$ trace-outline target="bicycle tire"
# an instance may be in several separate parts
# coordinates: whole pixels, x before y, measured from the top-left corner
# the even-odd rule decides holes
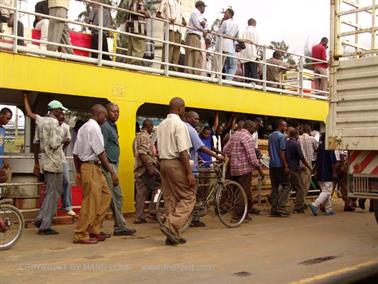
[[[226,179],[224,185],[219,185],[216,192],[216,201],[215,212],[219,219],[226,227],[233,228],[240,226],[244,220],[247,214],[248,206],[248,201],[247,196],[243,188],[239,183],[232,181]],[[232,187],[236,188],[237,192],[234,198],[237,194],[239,199],[238,203],[235,208],[227,208],[226,204],[223,203],[227,201],[228,197],[229,201],[234,201],[230,199],[230,195],[227,197],[226,194],[232,193]],[[228,213],[232,215],[230,216],[223,213]],[[225,200],[221,199],[225,196]],[[236,208],[238,212],[235,213]]]
[[[160,192],[156,203],[156,217],[157,221],[160,226],[163,224],[162,221],[162,215],[164,212],[164,207],[163,194],[164,193]],[[181,233],[188,229],[192,221],[193,215],[191,214],[188,219],[186,223],[184,225],[179,231]]]
[[[13,247],[19,240],[22,236],[24,231],[24,227],[25,223],[24,218],[22,214],[15,206],[8,204],[1,204],[0,207],[0,219],[1,217],[1,212],[5,210],[13,212],[17,218],[19,222],[18,225],[18,229],[17,233],[14,238],[13,238],[8,242],[4,244],[0,243],[0,251],[5,250],[7,250]]]

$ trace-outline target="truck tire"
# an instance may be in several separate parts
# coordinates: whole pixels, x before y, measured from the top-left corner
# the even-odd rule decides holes
[[[374,199],[372,200],[373,202],[373,206],[376,220],[377,224],[378,222],[378,199]]]

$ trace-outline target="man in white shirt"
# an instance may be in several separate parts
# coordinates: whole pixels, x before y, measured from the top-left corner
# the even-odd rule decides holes
[[[157,127],[157,140],[160,163],[160,169],[162,185],[161,188],[163,193],[165,210],[163,221],[160,225],[160,230],[167,236],[166,245],[185,244],[186,240],[180,237],[180,230],[187,221],[192,213],[196,201],[195,188],[195,179],[192,172],[192,168],[190,164],[188,151],[192,146],[188,130],[186,125],[181,119],[185,112],[185,102],[180,98],[174,98],[170,101],[169,108],[169,113],[166,119]]]
[[[243,64],[244,72],[244,76],[248,78],[257,79],[259,78],[258,73],[258,63],[253,61],[256,61],[258,57],[257,52],[257,45],[259,40],[256,28],[256,20],[252,18],[248,20],[248,25],[244,31],[241,35],[241,39],[245,41],[246,47],[245,49],[241,51],[241,57],[245,58],[241,60]],[[245,60],[247,59],[251,60],[251,61]]]
[[[189,20],[187,33],[185,43],[185,45],[196,48],[201,49],[201,39],[203,35],[203,31],[206,26],[206,21],[203,16],[206,6],[203,1],[197,1],[195,4],[196,9],[192,13]],[[200,50],[196,50],[189,48],[185,48],[185,66],[196,68],[200,69],[202,65],[202,58]],[[191,74],[200,75],[201,71],[199,70],[185,69],[185,73]]]
[[[59,20],[53,19],[49,19],[48,34],[48,42],[63,44],[67,45],[71,45],[70,37],[69,32],[70,31],[67,23]],[[67,19],[68,17],[69,0],[48,0],[49,11],[49,15],[60,18]],[[73,54],[73,50],[68,47],[60,47],[60,50],[65,53]],[[52,51],[57,51],[59,47],[58,46],[49,44],[46,49]]]
[[[222,70],[222,66],[226,75],[226,80],[233,80],[233,76],[234,76],[237,69],[237,59],[233,56],[236,56],[235,45],[235,40],[230,38],[235,38],[238,36],[239,30],[237,23],[233,19],[234,11],[230,8],[225,11],[223,21],[217,33],[226,36],[222,38],[218,37],[217,41],[216,46],[217,51],[226,54],[223,57],[223,62],[220,61],[220,55],[215,56],[216,60],[215,66],[216,66],[218,72]]]
[[[80,244],[95,244],[99,241],[103,241],[111,235],[101,232],[103,222],[111,201],[111,193],[107,184],[106,179],[102,171],[102,168],[110,173],[114,187],[119,184],[118,176],[109,162],[105,151],[103,135],[100,126],[105,122],[107,113],[106,108],[98,104],[91,107],[91,118],[79,129],[73,152],[75,166],[77,174],[77,184],[81,184],[83,188],[83,199],[79,217],[75,231],[73,242]]]
[[[156,15],[158,18],[162,18],[167,20],[170,22],[169,27],[169,41],[170,43],[181,44],[182,35],[181,32],[181,27],[177,25],[186,25],[186,21],[182,15],[181,0],[162,0],[159,8]],[[169,44],[169,49],[168,62],[175,65],[178,65],[179,61],[180,53],[180,46],[173,45]],[[171,66],[168,68],[173,71],[178,71],[178,66]],[[165,59],[165,50],[163,47],[163,62]],[[164,66],[162,64],[162,69]]]

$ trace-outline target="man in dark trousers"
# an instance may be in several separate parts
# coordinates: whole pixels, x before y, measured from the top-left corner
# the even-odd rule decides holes
[[[311,172],[312,170],[303,155],[298,139],[299,134],[297,128],[290,127],[288,131],[288,138],[286,142],[286,148],[285,155],[288,165],[290,172],[290,178],[291,188],[296,191],[295,209],[294,210],[295,213],[304,213],[305,206],[304,202],[305,198],[305,191],[302,179],[301,178],[301,171],[304,170],[301,166],[300,162]]]

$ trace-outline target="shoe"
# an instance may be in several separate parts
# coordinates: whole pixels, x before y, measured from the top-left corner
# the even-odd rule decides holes
[[[324,215],[328,216],[332,216],[336,214],[336,212],[334,211],[329,211],[324,214]]]
[[[97,244],[98,242],[98,240],[96,239],[90,238],[86,240],[73,240],[73,243],[78,244]]]
[[[206,227],[206,224],[198,220],[199,221],[192,221],[190,225],[190,227]]]
[[[105,241],[106,239],[101,233],[99,234],[91,234],[93,233],[89,234],[90,238],[95,239],[98,241]]]
[[[294,209],[293,213],[300,214],[301,213],[305,213],[304,209]]]
[[[114,236],[121,236],[128,235],[132,235],[136,233],[136,230],[135,229],[127,228],[123,229],[125,230],[118,231],[113,233]]]
[[[277,212],[284,216],[288,216],[291,215],[289,212],[283,209],[279,209],[278,211],[277,209]]]
[[[173,243],[178,244],[180,244],[180,239],[176,237],[176,235],[172,232],[169,230],[169,228],[164,225],[161,225],[160,227],[160,231],[165,235],[166,235],[169,240]]]
[[[67,215],[74,217],[78,216],[77,215],[72,209],[68,211],[67,210]]]
[[[174,246],[180,244],[185,244],[187,242],[186,239],[182,238],[179,239],[179,243],[178,244],[173,242],[173,241],[168,238],[167,238],[165,242],[165,245],[170,246]]]
[[[355,208],[350,206],[345,206],[344,209],[345,212],[351,212],[355,211]]]
[[[286,217],[286,215],[284,215],[277,211],[272,211],[270,215],[270,217]]]
[[[248,213],[256,215],[259,215],[261,212],[262,211],[256,208],[252,207],[249,211],[248,209]]]
[[[311,211],[314,216],[317,216],[318,208],[313,205],[314,204],[310,204],[308,205]]]
[[[134,224],[142,224],[147,223],[146,219],[136,219],[134,222]]]
[[[38,229],[41,225],[42,221],[40,220],[34,220],[33,223]]]
[[[50,228],[43,230],[39,230],[38,233],[40,235],[58,235],[59,233],[53,229],[51,228]]]
[[[105,238],[110,238],[111,236],[112,235],[104,232],[100,232],[101,235]]]

